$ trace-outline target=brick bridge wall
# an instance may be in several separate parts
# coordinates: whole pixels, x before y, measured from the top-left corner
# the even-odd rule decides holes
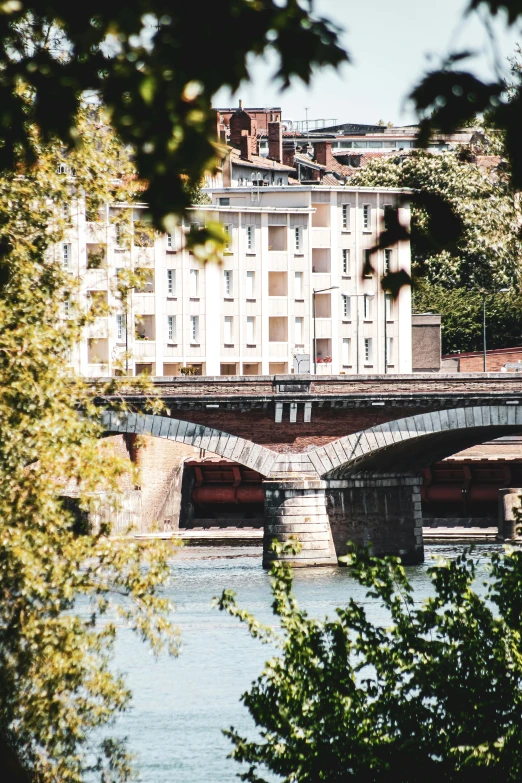
[[[165,415],[233,434],[278,452],[289,453],[305,452],[345,436],[382,423],[432,411],[481,405],[501,404],[510,399],[522,401],[522,378],[515,374],[495,374],[352,376],[336,376],[312,379],[308,376],[240,377],[153,379],[154,391],[166,404]],[[126,378],[122,383],[122,394],[139,408],[144,405],[144,396],[136,393]],[[292,404],[296,418],[292,422]]]

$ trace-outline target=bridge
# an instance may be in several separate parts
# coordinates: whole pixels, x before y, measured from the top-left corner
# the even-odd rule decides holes
[[[423,467],[483,441],[522,431],[522,378],[516,374],[498,374],[339,376],[266,376],[153,378],[153,394],[165,404],[161,414],[147,414],[147,396],[132,386],[132,379],[123,379],[117,396],[99,398],[106,410],[103,419],[105,434],[146,435],[188,445],[224,458],[262,475],[265,498],[264,565],[274,556],[268,548],[273,537],[283,539],[296,535],[303,545],[299,555],[291,558],[295,565],[335,564],[346,548],[346,542],[369,543],[377,554],[398,554],[407,564],[423,561],[421,490]],[[130,414],[115,410],[117,400],[123,399],[132,407]]]

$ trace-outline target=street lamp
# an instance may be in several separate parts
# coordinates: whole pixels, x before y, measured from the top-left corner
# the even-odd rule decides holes
[[[356,352],[357,372],[357,376],[359,373],[360,363],[359,358],[360,354],[359,349],[359,329],[360,319],[359,306],[357,301],[356,310]],[[368,292],[364,293],[349,294],[355,298],[362,297],[367,297],[372,300],[375,296],[375,292]]]
[[[338,286],[330,286],[332,287],[317,290],[313,289],[313,345],[314,367],[314,375],[318,374],[317,373],[317,357],[316,334],[316,295],[318,294],[337,289],[340,287]]]
[[[482,290],[483,304],[483,372],[486,373],[487,371],[487,362],[486,339],[486,299],[488,292]],[[502,293],[509,293],[510,289],[508,288],[502,288],[490,295],[494,295]]]

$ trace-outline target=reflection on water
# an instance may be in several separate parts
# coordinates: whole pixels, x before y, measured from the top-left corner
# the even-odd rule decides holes
[[[232,725],[247,730],[253,725],[239,698],[261,671],[264,661],[270,656],[270,648],[252,639],[240,624],[212,607],[212,599],[226,587],[236,591],[240,604],[268,623],[273,620],[270,607],[271,598],[268,574],[261,567],[261,548],[248,546],[243,548],[187,547],[172,561],[173,578],[170,593],[176,604],[176,621],[181,630],[183,643],[182,653],[176,660],[163,656],[157,661],[130,631],[121,630],[116,651],[116,667],[127,674],[127,681],[134,694],[133,710],[118,720],[118,732],[128,737],[130,748],[137,754],[140,777],[143,783],[197,783],[201,782],[224,783],[233,780],[240,766],[226,757],[232,747],[220,730]],[[365,596],[365,591],[353,581],[348,570],[340,567],[295,570],[295,591],[300,603],[314,616],[332,615],[335,608],[353,597],[366,604],[368,613],[376,622],[385,621],[379,607]],[[461,545],[429,546],[425,565],[407,568],[420,602],[431,589],[426,569],[436,556],[454,557],[465,548]],[[479,576],[485,575],[487,553],[499,547],[492,545],[476,545],[473,556],[479,561]]]

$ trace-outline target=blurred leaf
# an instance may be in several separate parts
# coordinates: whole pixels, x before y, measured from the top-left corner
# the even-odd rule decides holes
[[[384,291],[391,293],[394,299],[398,296],[402,287],[408,285],[412,284],[411,276],[404,270],[398,270],[400,271],[387,273],[381,280],[381,286]]]

